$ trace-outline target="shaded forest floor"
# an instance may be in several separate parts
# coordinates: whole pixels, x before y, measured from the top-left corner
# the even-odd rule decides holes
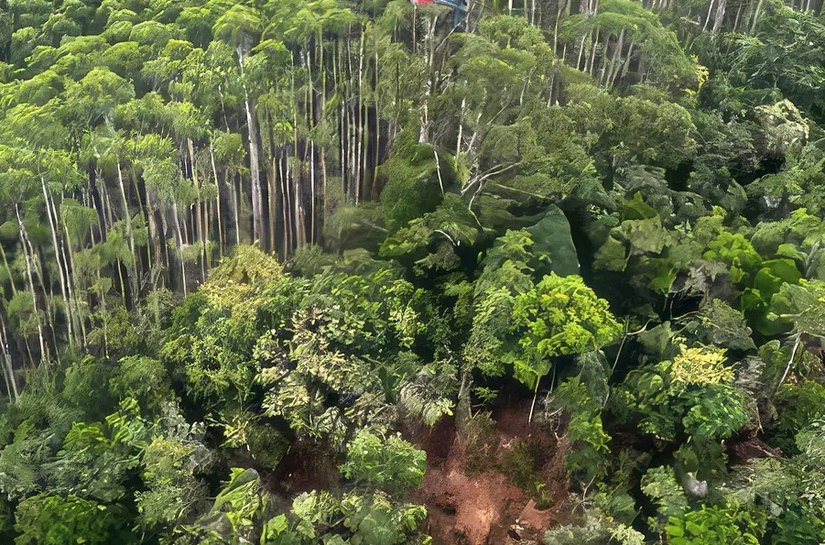
[[[445,419],[433,428],[420,428],[409,431],[410,439],[427,452],[428,467],[423,486],[415,492],[414,499],[427,506],[429,515],[427,532],[432,536],[434,545],[507,545],[537,543],[548,528],[567,523],[569,518],[568,483],[564,465],[565,442],[557,440],[552,432],[536,424],[528,425],[529,401],[519,400],[494,410],[487,428],[481,431],[471,443],[457,438],[454,419]]]

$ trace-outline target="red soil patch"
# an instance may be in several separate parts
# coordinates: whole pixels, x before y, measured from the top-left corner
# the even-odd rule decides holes
[[[471,478],[459,468],[449,466],[444,468],[434,467],[428,471],[422,491],[422,500],[429,506],[429,533],[433,536],[435,545],[463,544],[470,545],[481,545],[500,541],[491,541],[492,533],[506,533],[505,529],[509,527],[508,521],[514,523],[520,505],[525,503],[524,494],[503,475],[495,472],[488,472]]]
[[[536,424],[527,424],[529,404],[496,411],[494,430],[475,445],[465,445],[457,438],[453,419],[444,420],[431,430],[419,428],[410,431],[411,439],[428,453],[428,467],[423,486],[414,494],[414,500],[426,505],[429,513],[427,532],[433,537],[433,545],[507,545],[539,543],[544,532],[549,528],[567,521],[566,501],[568,484],[563,465],[563,449],[557,449],[554,435]],[[504,472],[513,448],[520,442],[527,442],[531,451],[539,451],[541,464],[536,473],[544,485],[544,501],[552,506],[543,510]]]

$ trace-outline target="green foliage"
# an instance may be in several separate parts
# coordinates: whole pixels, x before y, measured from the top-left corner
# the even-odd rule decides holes
[[[579,276],[562,277],[552,273],[544,278],[532,289],[515,297],[513,308],[513,328],[518,336],[519,351],[512,356],[516,377],[532,389],[550,369],[550,358],[563,355],[584,353],[597,350],[616,339],[620,331],[620,327],[609,310],[609,302],[598,298]]]
[[[394,506],[387,497],[378,492],[369,499],[354,495],[349,495],[342,500],[342,511],[344,515],[344,525],[353,532],[350,542],[354,545],[397,545],[406,542],[409,534],[414,534],[417,528],[427,515],[426,509],[419,505],[403,505],[399,507]]]
[[[805,380],[799,384],[784,384],[776,394],[776,401],[779,413],[779,417],[776,426],[776,435],[775,439],[785,452],[792,453],[797,451],[797,446],[795,440],[796,435],[816,421],[825,417],[825,387],[817,382],[809,380]]]
[[[534,242],[531,251],[534,256],[533,260],[541,262],[533,267],[539,272],[551,271],[561,276],[574,275],[579,273],[579,267],[577,251],[572,239],[570,224],[562,211],[557,206],[550,206],[541,220],[534,225],[526,229]]]
[[[434,426],[443,416],[452,416],[454,403],[451,397],[457,390],[457,378],[455,366],[450,364],[437,362],[431,365],[425,366],[415,377],[408,379],[400,386],[399,395],[399,404],[415,419],[420,421],[429,426]]]
[[[410,136],[404,136],[402,141],[396,145],[395,152],[388,162],[382,165],[382,173],[388,180],[381,193],[381,201],[385,224],[391,231],[395,231],[407,225],[409,221],[418,218],[435,209],[442,199],[445,188],[449,188],[452,183],[453,175],[449,168],[449,162],[436,156],[437,151],[428,145],[408,142]]]
[[[426,464],[426,454],[398,436],[381,437],[366,430],[360,430],[349,444],[347,450],[347,460],[341,467],[342,475],[358,484],[384,490],[396,494],[404,494],[422,483]]]
[[[381,245],[380,254],[387,257],[413,261],[418,269],[422,272],[430,269],[447,271],[455,269],[460,265],[459,251],[462,246],[471,248],[479,235],[478,219],[459,196],[453,193],[447,193],[436,209],[412,220],[406,226],[387,237]]]
[[[670,518],[666,531],[669,541],[675,545],[696,545],[710,543],[729,543],[733,545],[758,544],[759,529],[746,513],[740,513],[715,506],[710,508],[704,507],[700,510],[687,512],[683,515],[678,517],[674,516]]]
[[[86,495],[104,502],[111,502],[122,499],[127,492],[126,483],[140,464],[140,451],[149,439],[147,423],[140,418],[136,401],[128,398],[121,403],[118,411],[107,416],[104,423],[97,422],[90,424],[75,422],[65,438],[62,449],[57,453],[56,460],[45,466],[52,472],[51,479],[52,485],[56,491],[83,490]]]
[[[553,452],[537,453],[523,435],[550,439],[556,431],[573,484],[577,524],[549,530],[551,543],[815,543],[825,542],[822,348],[825,343],[825,94],[825,31],[818,2],[653,2],[601,0],[597,6],[495,1],[460,21],[463,10],[393,1],[7,0],[0,8],[0,322],[0,542],[35,544],[144,542],[159,545],[380,545],[425,544],[426,509],[406,497],[424,481],[425,453],[397,434],[454,423],[471,472],[491,470],[490,450],[501,435],[491,417],[529,401],[508,376],[532,389],[540,420],[515,433],[504,471],[541,504],[559,499],[542,480]],[[551,392],[542,404],[537,391],[552,370]]]
[[[427,514],[423,506],[393,502],[391,498],[379,491],[367,496],[356,493],[350,493],[339,499],[326,492],[311,491],[298,496],[293,502],[289,518],[282,514],[269,520],[264,527],[262,543],[276,545],[321,543],[364,545],[368,544],[397,545],[404,543],[428,543],[428,538],[422,539],[416,530]],[[344,538],[332,528],[341,523],[347,531]]]
[[[691,333],[701,342],[743,351],[756,349],[752,336],[753,332],[746,322],[743,314],[720,299],[713,299],[703,304],[697,316],[689,318],[686,324],[685,331]]]
[[[93,419],[103,419],[116,405],[116,401],[112,399],[107,390],[100,388],[101,383],[105,384],[112,375],[112,370],[110,366],[91,357],[87,357],[72,363],[65,372],[62,396],[68,404],[77,408]]]
[[[182,367],[188,380],[187,386],[193,394],[205,399],[236,398],[242,400],[247,396],[254,376],[254,366],[244,356],[244,343],[237,343],[233,337],[236,333],[235,322],[218,310],[209,309],[198,318],[196,335],[183,333],[173,338],[163,347],[164,359],[177,366]]]
[[[281,544],[310,542],[319,538],[319,534],[323,534],[327,528],[334,524],[335,518],[340,515],[340,501],[325,491],[311,491],[299,495],[293,500],[291,512],[295,520],[291,525],[288,521],[287,517],[283,514],[269,520],[264,527],[264,533],[262,537],[265,543]]]
[[[0,452],[0,487],[8,498],[18,500],[38,492],[45,473],[44,466],[60,448],[73,423],[83,419],[83,414],[75,409],[62,405],[52,391],[44,387],[43,391],[25,394],[5,411],[3,421],[3,448]]]
[[[677,479],[673,468],[659,466],[651,468],[643,476],[641,482],[641,489],[645,496],[656,504],[656,516],[647,520],[648,526],[653,530],[660,532],[664,530],[666,524],[671,517],[679,517],[689,509],[688,499]]]
[[[163,403],[175,398],[164,367],[160,361],[146,357],[133,356],[120,359],[118,370],[110,380],[110,390],[121,399],[128,398],[136,399],[144,411],[158,411]]]
[[[227,308],[235,319],[243,321],[254,317],[255,306],[257,301],[253,298],[260,286],[270,282],[277,281],[283,274],[281,266],[274,257],[267,255],[256,247],[248,246],[240,246],[235,249],[235,255],[223,262],[211,272],[209,280],[202,289],[203,294],[211,305],[218,308]]]
[[[218,493],[210,509],[193,524],[182,526],[182,536],[186,537],[178,540],[185,542],[215,544],[223,543],[238,544],[248,542],[262,525],[267,514],[270,500],[262,489],[258,474],[254,469],[231,468],[229,479]]]
[[[696,148],[695,129],[689,112],[682,106],[668,102],[658,104],[654,102],[640,97],[631,96],[621,100],[618,106],[620,114],[627,116],[622,124],[626,129],[625,137],[614,145],[614,154],[631,160],[636,159],[643,163],[657,165],[667,168],[676,168],[679,164],[690,160],[694,157]]]
[[[14,511],[10,503],[5,499],[0,502],[0,538],[8,540],[8,542],[12,542],[14,535]]]
[[[85,543],[102,545],[115,542],[127,544],[135,542],[126,524],[125,509],[117,505],[108,505],[70,495],[65,497],[43,493],[23,500],[18,507],[15,515],[16,521],[15,528],[19,535],[14,541],[15,545],[62,545],[68,543]]]
[[[155,435],[143,450],[141,462],[142,469],[141,476],[145,489],[135,495],[139,514],[138,523],[143,528],[156,531],[181,523],[202,510],[206,497],[206,486],[198,477],[211,465],[213,455],[203,443],[204,427],[198,423],[190,425],[172,406],[167,405],[159,428],[164,433]]]
[[[825,337],[825,312],[823,302],[825,295],[825,284],[819,281],[802,281],[800,285],[788,283],[783,283],[771,298],[767,318],[773,321],[776,327],[781,330],[791,329],[794,333],[808,335],[819,338]]]
[[[257,463],[264,467],[271,468],[277,467],[288,451],[290,444],[288,440],[279,432],[271,426],[263,425],[257,425],[253,423],[244,427],[243,432],[243,439],[242,443],[247,447],[251,455]]]
[[[596,545],[615,542],[624,545],[640,545],[645,543],[644,535],[625,524],[616,522],[610,517],[596,509],[591,509],[586,515],[582,525],[567,525],[552,529],[546,532],[544,538],[546,542],[561,545]]]
[[[738,283],[743,281],[755,272],[756,267],[760,264],[761,258],[752,245],[742,234],[724,231],[719,236],[708,244],[708,249],[704,255],[706,259],[723,262],[729,266],[730,274],[733,281]]]
[[[571,474],[581,475],[584,482],[605,477],[608,470],[610,448],[608,444],[610,437],[603,429],[600,404],[589,396],[586,387],[577,376],[560,385],[554,396],[555,402],[571,416],[567,426],[567,434],[571,447],[565,458],[565,466]]]
[[[676,442],[684,432],[696,443],[696,449],[691,448],[691,470],[714,471],[712,461],[718,457],[711,445],[734,434],[748,422],[749,414],[746,409],[744,393],[732,385],[734,377],[732,370],[724,364],[725,358],[724,353],[712,347],[699,347],[689,348],[682,345],[674,359],[662,362],[657,365],[631,371],[621,388],[619,398],[615,403],[622,418],[633,421],[640,431],[663,441]]]
[[[794,543],[815,543],[822,540],[825,535],[825,522],[821,513],[817,513],[811,509],[803,506],[798,510],[786,510],[776,522],[776,529],[773,534],[771,542],[777,545],[782,545]]]

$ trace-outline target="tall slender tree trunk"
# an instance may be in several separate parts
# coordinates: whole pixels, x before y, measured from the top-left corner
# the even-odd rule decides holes
[[[715,3],[715,0],[711,0],[709,3],[706,17],[703,26],[703,31],[706,31],[710,22],[712,15],[713,8]]]
[[[283,257],[286,258],[288,256],[292,238],[291,234],[290,207],[289,187],[288,178],[289,177],[288,162],[282,155],[278,160],[280,173],[282,202],[281,207],[284,227],[283,232]]]
[[[362,154],[366,152],[363,148],[364,137],[365,113],[366,112],[363,88],[365,37],[362,31],[359,43],[358,70],[357,80],[358,94],[356,105],[358,109],[357,119],[358,125],[358,130],[356,138],[356,144],[357,148],[356,157],[355,188],[355,205],[359,203],[363,181],[364,173],[362,162]]]
[[[64,257],[64,261],[69,268],[71,279],[69,286],[71,296],[74,303],[75,311],[80,328],[81,340],[81,349],[87,346],[87,341],[86,322],[85,317],[81,313],[82,308],[78,292],[80,288],[77,277],[76,269],[74,265],[74,252],[73,243],[64,218],[61,222],[66,241]]]
[[[105,292],[101,289],[100,296],[102,314],[102,324],[104,356],[108,359],[109,355],[108,348],[109,344],[108,339],[108,321],[107,306]],[[99,268],[96,272],[98,283],[100,286],[101,277]]]
[[[380,161],[381,129],[381,123],[382,113],[380,96],[378,90],[382,74],[380,70],[380,62],[378,54],[377,46],[374,46],[376,50],[374,60],[375,64],[373,82],[374,110],[374,139],[373,166],[371,173],[371,186],[370,199],[377,199],[378,195],[378,189],[377,185],[378,175],[378,169]]]
[[[263,211],[262,190],[260,176],[260,156],[258,142],[257,116],[254,102],[247,89],[244,79],[244,67],[245,51],[239,46],[237,50],[244,93],[244,104],[247,123],[251,186],[251,197],[253,221],[253,240],[260,241],[262,246],[266,244],[265,231],[263,220]]]
[[[327,93],[327,71],[324,54],[325,48],[322,33],[319,31],[317,38],[319,46],[319,61],[321,82],[320,85],[320,100],[317,115],[319,122],[327,127],[327,101],[326,97]],[[323,141],[319,147],[319,160],[321,172],[321,179],[320,179],[322,198],[321,209],[321,223],[320,227],[322,228],[326,221],[326,202],[327,180],[327,170],[325,150],[327,143]],[[332,61],[334,67],[334,55]]]
[[[206,278],[206,270],[208,258],[207,241],[207,230],[204,226],[204,219],[201,206],[202,202],[201,192],[202,193],[200,182],[195,165],[195,155],[194,144],[191,138],[187,138],[187,148],[190,159],[190,168],[192,180],[197,192],[197,199],[195,203],[195,227],[192,232],[200,231],[200,236],[194,235],[194,242],[199,245],[199,253],[201,264],[201,278],[204,282]]]
[[[19,391],[16,380],[13,362],[9,347],[7,330],[2,316],[0,316],[0,346],[2,346],[3,358],[5,373],[7,377],[6,381],[10,399],[16,402],[19,398]]]
[[[7,256],[3,247],[0,243],[0,256],[2,259],[9,281],[11,289],[13,295],[16,295],[17,291],[15,284],[13,275],[7,259]]]
[[[427,72],[427,80],[425,85],[424,98],[422,101],[419,140],[420,143],[425,143],[429,141],[430,135],[430,129],[429,102],[434,90],[434,47],[437,18],[434,16],[428,21],[427,32],[425,36],[424,59]]]
[[[737,8],[737,9],[732,29],[733,32],[737,32],[739,27],[739,23],[743,5],[740,3]]]
[[[235,228],[235,244],[240,246],[241,234],[241,228],[239,212],[240,202],[240,198],[238,192],[238,187],[240,175],[237,175],[237,180],[235,175],[229,176],[228,170],[225,177],[227,180],[231,179],[231,184],[230,188]]]
[[[316,203],[317,199],[316,184],[316,153],[315,148],[314,131],[317,127],[316,110],[315,104],[316,98],[312,68],[313,60],[312,53],[314,49],[309,42],[305,47],[306,51],[307,83],[307,114],[309,133],[308,142],[304,142],[309,148],[309,154],[310,207],[309,243],[315,243],[316,217]]]
[[[46,186],[45,180],[41,175],[41,186],[43,193],[53,246],[55,254],[55,259],[58,270],[58,276],[61,293],[65,309],[68,338],[70,346],[75,346],[75,340],[72,306],[69,301],[67,289],[67,282],[65,276],[68,272],[65,268],[61,258],[60,245],[58,241],[57,230],[55,224],[56,215],[53,211],[52,200]]]
[[[35,290],[33,278],[33,266],[32,262],[33,256],[30,255],[29,250],[28,234],[21,216],[18,203],[14,203],[16,218],[18,223],[19,233],[24,254],[28,285],[32,298],[33,309],[37,327],[40,350],[40,357],[42,362],[47,361],[48,356],[47,347],[44,336],[42,323],[39,314],[37,303],[37,293]]]
[[[177,246],[178,252],[177,252],[181,270],[181,284],[184,295],[187,295],[187,284],[185,263],[184,256],[184,242],[181,231],[178,210],[177,203],[173,201],[172,205],[172,209]]]
[[[275,152],[273,152],[270,159],[270,163],[268,171],[268,199],[269,237],[269,249],[274,252],[277,251],[277,234],[276,223],[278,219],[277,214],[277,188],[278,184],[277,177],[277,164]]]
[[[584,51],[584,47],[587,36],[586,32],[581,38],[578,49],[578,55],[576,65],[576,70],[581,69],[581,63],[583,56]]]
[[[620,68],[614,76],[610,86],[612,87],[615,85],[615,81],[620,72],[622,77],[625,77],[628,73],[633,53],[634,53],[635,43],[631,42],[630,47],[629,45],[627,55]]]
[[[472,407],[471,392],[473,388],[473,383],[472,370],[470,365],[466,363],[462,363],[461,368],[461,378],[459,390],[457,398],[455,424],[459,435],[463,435],[468,429],[468,425],[472,417]]]
[[[319,158],[321,170],[322,196],[321,229],[326,225],[327,217],[327,172],[325,150],[322,146],[319,151]]]
[[[591,47],[591,54],[589,64],[589,71],[592,76],[594,71],[596,56],[599,44],[600,33],[600,29],[597,27],[594,32],[595,32]],[[588,71],[587,65],[586,63],[585,71]]]
[[[341,85],[343,69],[343,45],[338,41],[336,41],[336,49],[334,53],[333,72],[333,81],[335,86],[342,89],[343,99],[339,101],[338,108],[338,121],[339,155],[342,195],[347,195],[346,148],[347,136],[346,127],[347,111],[346,88]]]
[[[131,269],[128,274],[129,274],[133,300],[138,297],[139,290],[138,281],[139,272],[138,274],[139,259],[136,252],[135,243],[131,218],[120,161],[117,161],[117,174],[124,219],[126,225],[130,251],[134,259]]]
[[[604,85],[607,87],[612,87],[615,76],[619,69],[619,65],[618,61],[621,55],[624,45],[625,30],[623,27],[619,35],[608,70],[607,69]]]
[[[463,132],[464,120],[466,109],[466,97],[462,97],[461,106],[460,105],[459,115],[457,135],[456,144],[456,158],[460,154],[462,150],[463,136]]]
[[[718,34],[721,30],[725,15],[726,7],[727,0],[717,0],[717,7],[714,19],[714,23],[712,29],[712,34]]]
[[[761,13],[762,6],[763,4],[763,0],[757,0],[756,6],[754,12],[752,22],[750,29],[749,34],[753,35],[756,29]]]
[[[154,284],[153,263],[155,263],[152,258],[152,249],[154,245],[151,241],[155,239],[152,238],[151,223],[153,214],[150,205],[149,197],[147,192],[145,200],[141,194],[140,186],[137,175],[132,167],[130,174],[130,178],[132,182],[132,186],[138,206],[138,211],[141,217],[149,226],[149,238],[147,242],[145,251],[146,255],[146,268],[150,272],[149,277],[153,284],[153,289],[155,288]],[[137,279],[138,283],[138,293],[142,288],[140,279]]]
[[[209,149],[210,151],[210,159],[213,176],[216,189],[215,206],[217,226],[219,258],[223,258],[224,244],[224,237],[221,212],[221,193],[220,189],[221,185],[219,181],[212,142],[210,141]]]

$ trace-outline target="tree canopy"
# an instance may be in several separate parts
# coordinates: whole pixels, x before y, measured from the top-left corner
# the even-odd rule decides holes
[[[175,545],[650,544],[819,544],[825,542],[825,18],[822,0],[532,0],[436,2],[401,0],[0,0],[0,542],[18,545],[120,544]]]

